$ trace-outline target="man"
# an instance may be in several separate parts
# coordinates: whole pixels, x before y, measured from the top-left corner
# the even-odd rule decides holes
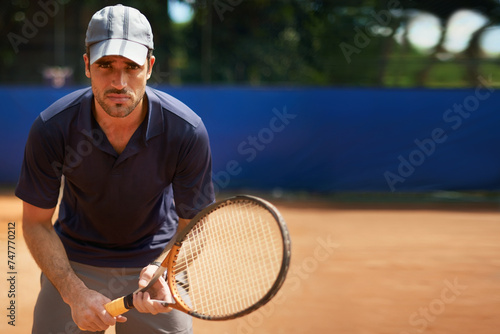
[[[42,271],[41,290],[35,307],[33,333],[58,333],[101,332],[116,324],[116,333],[192,333],[191,317],[151,300],[169,298],[164,280],[160,279],[151,291],[134,295],[135,310],[114,318],[103,308],[106,303],[146,285],[158,266],[148,264],[155,260],[178,228],[182,228],[198,211],[215,201],[211,179],[211,157],[207,132],[201,120],[193,111],[171,96],[146,86],[154,64],[152,31],[148,20],[136,9],[118,5],[104,8],[92,16],[86,35],[85,71],[91,82],[91,88],[79,90],[62,98],[40,114],[32,126],[26,146],[24,159],[16,194],[23,202],[23,233],[29,249]],[[61,179],[65,182],[57,219],[52,226],[52,218],[58,201]]]

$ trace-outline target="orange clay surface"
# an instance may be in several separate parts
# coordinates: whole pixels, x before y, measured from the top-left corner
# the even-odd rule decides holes
[[[369,334],[373,333],[396,334],[430,333],[455,334],[498,334],[500,329],[500,203],[468,204],[461,203],[431,204],[321,203],[279,202],[275,203],[287,221],[292,239],[292,261],[287,281],[275,299],[259,310],[240,319],[222,322],[195,321],[195,333],[273,334],[312,333]],[[8,192],[0,197],[0,333],[30,333],[33,307],[38,293],[40,272],[27,249],[22,234],[20,202]],[[8,240],[8,222],[15,222],[15,270],[16,274],[15,299],[9,298]],[[8,325],[10,300],[15,300],[15,326]],[[111,327],[106,333],[115,333]]]

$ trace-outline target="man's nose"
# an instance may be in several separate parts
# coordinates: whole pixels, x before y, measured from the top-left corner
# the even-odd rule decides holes
[[[116,70],[113,77],[112,82],[112,86],[117,89],[122,89],[126,87],[127,85],[127,77],[125,71],[117,70]]]

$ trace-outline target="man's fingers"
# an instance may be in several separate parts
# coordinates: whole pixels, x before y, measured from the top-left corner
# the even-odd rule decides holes
[[[92,318],[90,317],[84,321],[85,322],[77,326],[82,330],[91,331],[103,331],[112,326],[116,325],[116,320],[105,310],[100,312],[96,312],[97,317]]]
[[[87,289],[81,292],[79,296],[71,305],[71,310],[72,318],[79,328],[88,331],[104,331],[110,326],[116,325],[116,320],[105,310],[104,305],[111,300],[96,291]]]
[[[99,318],[102,322],[105,325],[110,326],[114,326],[116,323],[116,321],[114,317],[112,317],[104,308],[104,310],[98,313]]]
[[[150,313],[154,315],[160,313],[164,313],[169,312],[173,309],[167,306],[163,306],[161,302],[151,300],[150,296],[148,292],[138,293],[134,295],[134,305],[137,310],[142,313]]]
[[[115,318],[111,317],[105,310],[103,314],[99,313],[99,319],[96,319],[96,321],[89,321],[84,325],[78,326],[80,330],[97,332],[95,331],[103,331],[111,326],[115,326],[116,322],[120,322],[122,323],[127,321],[126,317],[120,315]]]
[[[150,313],[154,315],[158,313],[158,312],[154,307],[153,303],[150,300],[150,296],[148,292],[143,292],[145,293],[139,293],[135,295],[134,296],[134,305],[139,312],[146,313]]]
[[[118,322],[123,323],[127,321],[127,318],[121,315],[120,315],[116,317],[116,322]]]
[[[140,288],[142,288],[146,287],[149,281],[150,280],[144,279],[146,278],[141,277],[138,284]]]
[[[173,310],[169,307],[168,306],[164,306],[162,303],[158,302],[153,302],[153,306],[156,312],[159,313],[167,313]]]
[[[139,284],[139,288],[140,286],[142,288],[146,286],[154,275],[155,272],[158,268],[158,266],[154,265],[150,265],[142,269],[140,276]]]
[[[79,317],[78,321],[74,320],[80,330],[87,331],[94,331],[92,332],[105,330],[111,325],[109,325],[105,323],[100,319],[100,315],[95,315],[90,312],[86,312],[88,313],[83,314]]]
[[[149,298],[149,294],[146,292],[143,293],[139,292],[140,293],[134,294],[133,298],[134,306],[139,312],[144,313],[152,313],[150,309],[151,306],[147,304],[146,300]]]
[[[100,325],[94,322],[89,322],[84,325],[78,325],[78,328],[83,331],[88,331],[93,332],[102,331],[106,330],[109,326],[104,325],[104,327],[101,323]]]
[[[159,313],[163,313],[171,311],[170,307],[163,306],[162,302],[153,301],[152,298],[171,303],[172,299],[169,289],[163,278],[161,276],[158,281],[147,291],[143,293],[139,292],[133,296],[133,302],[136,310],[142,313],[150,313],[154,315]],[[142,269],[140,276],[139,283],[140,288],[147,286],[154,274],[159,267],[155,265],[150,265]]]

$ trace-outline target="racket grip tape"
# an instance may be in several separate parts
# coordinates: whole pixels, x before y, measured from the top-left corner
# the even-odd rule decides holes
[[[134,307],[133,304],[133,293],[132,293],[124,297],[121,297],[110,302],[104,305],[104,306],[106,310],[111,316],[115,317],[124,313],[125,313]]]

